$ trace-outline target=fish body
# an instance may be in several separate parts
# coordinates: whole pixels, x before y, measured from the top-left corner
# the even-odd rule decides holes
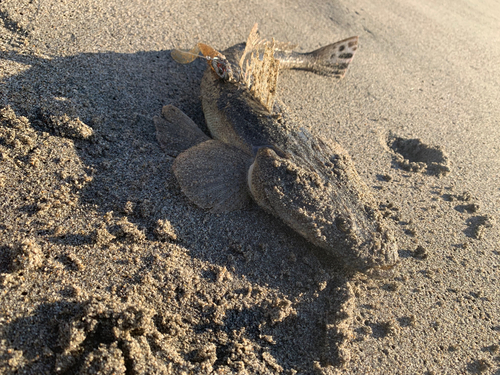
[[[173,169],[184,193],[197,205],[215,211],[228,211],[245,207],[250,197],[263,209],[277,217],[306,239],[349,267],[359,270],[392,266],[398,258],[396,240],[387,226],[369,189],[359,176],[348,153],[337,143],[316,138],[305,129],[300,122],[291,118],[287,109],[279,100],[273,100],[270,106],[263,105],[247,87],[240,85],[242,71],[234,68],[236,79],[225,79],[209,66],[202,79],[201,96],[206,122],[213,138],[202,141],[198,138],[192,147],[181,153],[174,162]],[[301,54],[273,45],[274,58],[279,61],[279,69],[301,69],[342,79],[357,47],[357,37],[353,37],[306,54]],[[221,52],[231,67],[238,67],[245,49],[244,43]],[[157,117],[157,131],[161,121]],[[169,116],[164,114],[163,121]]]

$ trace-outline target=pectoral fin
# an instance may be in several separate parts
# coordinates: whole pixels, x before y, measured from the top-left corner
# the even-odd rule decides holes
[[[247,186],[247,172],[252,160],[251,156],[218,140],[208,140],[193,147],[181,153],[174,161],[173,170],[184,194],[194,203],[201,208],[208,209],[212,212],[227,212],[245,208],[251,202]]]
[[[176,156],[183,151],[186,150],[195,145],[211,139],[206,135],[204,134],[192,120],[179,109],[176,107],[171,105],[167,105],[162,108],[162,112],[160,117],[156,116],[153,119],[156,129],[157,140],[162,148],[168,154],[172,156]]]

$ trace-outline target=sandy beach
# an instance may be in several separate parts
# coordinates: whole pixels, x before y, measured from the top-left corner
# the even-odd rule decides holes
[[[0,2],[0,323],[0,374],[500,374],[500,3],[494,0],[422,1],[305,1],[301,0],[241,1],[4,0]],[[255,204],[244,210],[215,215],[192,204],[182,192],[171,168],[174,158],[164,153],[157,142],[153,120],[168,103],[181,109],[208,135],[200,100],[200,83],[206,64],[201,59],[183,66],[170,58],[171,50],[206,43],[221,51],[245,40],[255,22],[264,37],[298,44],[301,53],[353,36],[359,36],[359,49],[343,81],[302,71],[282,71],[277,95],[314,136],[339,143],[349,152],[359,173],[391,225],[398,245],[399,261],[395,268],[355,274],[315,250],[306,240]]]

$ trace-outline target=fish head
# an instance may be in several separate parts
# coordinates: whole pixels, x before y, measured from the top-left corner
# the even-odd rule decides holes
[[[240,82],[240,77],[241,75],[238,67],[234,66],[224,57],[215,57],[207,61],[213,72],[215,72],[218,77],[223,80],[231,83],[235,84]]]
[[[232,70],[231,65],[225,58],[215,57],[210,60],[209,59],[209,64],[212,69],[219,77],[220,78],[224,80],[229,80],[229,79],[232,75]]]

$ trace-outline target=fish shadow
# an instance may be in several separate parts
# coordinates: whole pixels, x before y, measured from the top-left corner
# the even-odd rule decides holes
[[[200,60],[186,66],[175,63],[170,57],[170,50],[132,53],[85,53],[64,57],[36,57],[4,52],[0,56],[4,59],[26,67],[19,74],[6,78],[0,88],[0,104],[10,106],[18,116],[26,116],[36,132],[69,139],[92,180],[79,191],[79,203],[104,215],[112,210],[118,218],[126,218],[145,234],[145,241],[157,241],[155,230],[158,220],[168,220],[178,234],[178,243],[188,250],[189,256],[213,264],[231,269],[233,273],[265,288],[274,288],[291,300],[302,295],[310,296],[296,304],[297,315],[277,324],[271,331],[283,341],[283,345],[267,345],[283,367],[289,369],[297,365],[297,358],[304,357],[312,368],[318,359],[323,363],[340,363],[334,338],[320,338],[331,334],[324,331],[325,314],[332,317],[340,307],[327,303],[326,299],[335,301],[336,291],[342,284],[342,278],[329,282],[325,292],[318,292],[322,273],[337,272],[336,265],[323,266],[316,256],[311,256],[311,245],[279,221],[254,206],[248,210],[222,215],[211,215],[195,207],[182,195],[171,171],[172,158],[164,154],[157,143],[152,117],[159,114],[163,105],[176,105],[207,133],[199,95],[199,86],[205,63]],[[18,319],[7,327],[9,344],[34,357],[43,358],[43,346],[30,345],[31,339],[37,335],[21,328],[31,324],[31,319],[39,320],[39,335],[56,355],[61,352],[59,339],[51,328],[59,318],[60,306],[56,303],[41,306],[30,316]],[[255,325],[265,314],[266,306],[229,310],[224,325],[233,329],[249,325],[247,337],[265,346]],[[65,135],[49,119],[61,115],[80,120],[91,128],[94,134],[88,139]],[[48,238],[51,243],[69,245],[82,244],[91,245],[92,236],[79,237],[79,233],[68,233],[63,236]],[[325,340],[330,354],[326,360],[311,352],[324,345]],[[54,356],[49,356],[47,362],[40,362],[41,367],[48,366],[50,371],[55,368]],[[224,362],[230,352],[221,347],[218,361]],[[81,317],[80,306],[70,307],[72,317]],[[35,206],[21,208],[29,215],[38,214]],[[306,304],[319,307],[316,316]],[[114,241],[126,244],[127,240],[117,237]],[[96,347],[93,343],[84,353]],[[297,287],[297,274],[302,279]],[[69,322],[77,318],[63,317]],[[292,359],[287,352],[295,352]],[[141,278],[138,274],[129,279]]]

